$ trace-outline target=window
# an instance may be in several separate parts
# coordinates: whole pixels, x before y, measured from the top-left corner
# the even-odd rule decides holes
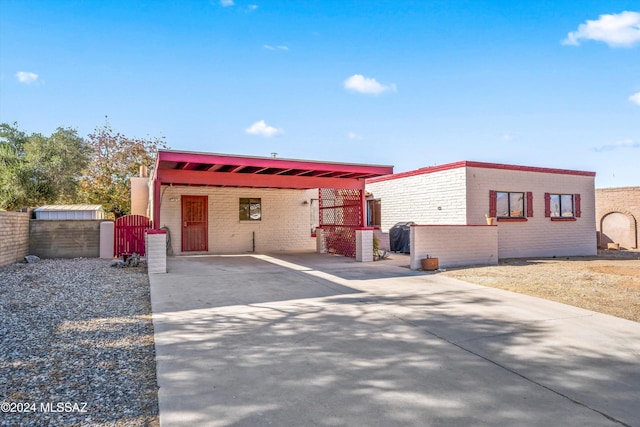
[[[500,192],[492,190],[489,193],[489,211],[488,216],[492,218],[497,217],[498,221],[511,222],[526,222],[528,217],[534,217],[533,204],[533,192]]]
[[[239,198],[239,217],[240,221],[261,221],[261,198]]]
[[[371,199],[367,201],[367,226],[377,227],[381,226],[381,199]]]
[[[573,204],[573,195],[561,194],[551,194],[550,197],[551,214],[550,212],[551,217],[574,217]]]
[[[497,202],[497,211],[496,213],[497,217],[524,217],[524,192],[496,192]]]
[[[553,220],[572,220],[581,216],[580,207],[580,194],[555,194],[545,193],[545,217],[549,217]]]

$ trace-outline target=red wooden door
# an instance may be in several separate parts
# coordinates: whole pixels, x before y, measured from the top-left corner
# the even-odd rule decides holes
[[[182,252],[195,251],[208,251],[208,196],[182,196]]]

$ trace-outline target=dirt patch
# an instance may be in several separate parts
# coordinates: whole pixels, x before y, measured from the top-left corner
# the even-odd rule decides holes
[[[640,322],[640,252],[611,253],[604,251],[596,257],[578,257],[527,259],[511,259],[501,260],[498,266],[492,266],[451,269],[440,274],[474,283],[521,293],[551,300],[631,320]]]

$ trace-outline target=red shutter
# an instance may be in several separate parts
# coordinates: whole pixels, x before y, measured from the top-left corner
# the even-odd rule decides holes
[[[580,194],[575,194],[574,197],[574,201],[575,217],[581,217],[581,198]]]
[[[529,217],[533,217],[533,193],[531,192],[527,192],[526,195],[526,216]]]
[[[492,190],[490,191],[489,210],[489,216],[492,217],[496,217],[497,213],[497,192]]]
[[[550,199],[550,195],[549,193],[545,193],[544,197],[545,201],[545,217],[549,217],[551,216]]]

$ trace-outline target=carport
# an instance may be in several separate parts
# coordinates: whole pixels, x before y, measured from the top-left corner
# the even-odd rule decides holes
[[[252,209],[262,209],[259,200],[236,194],[232,202],[214,203],[207,200],[204,187],[210,189],[254,189],[309,190],[317,194],[312,200],[287,198],[281,198],[280,204],[287,203],[292,206],[273,207],[270,219],[282,217],[282,221],[296,222],[300,219],[309,222],[307,205],[317,202],[317,222],[322,233],[317,234],[322,247],[329,248],[331,252],[351,257],[356,255],[355,230],[366,225],[366,210],[364,188],[366,179],[394,173],[392,166],[313,161],[207,153],[159,150],[153,177],[152,203],[153,223],[159,229],[168,216],[174,216],[172,224],[181,240],[180,252],[221,253],[208,245],[211,240],[219,241],[222,237],[210,238],[211,224],[219,220],[220,215],[213,211],[226,205],[228,219],[233,215],[235,223],[256,223],[262,220],[262,210],[257,211],[256,216],[238,220],[238,198],[241,211],[243,200]],[[162,197],[167,188],[180,186],[181,194],[175,194],[168,199]],[[292,250],[299,250],[294,241],[301,236],[292,232],[290,238]],[[175,210],[162,208],[168,200],[176,203]],[[292,211],[303,206],[306,217]],[[289,214],[275,215],[275,210]],[[312,235],[305,230],[307,241]],[[229,228],[234,225],[227,223],[224,227]],[[263,229],[274,226],[266,224]],[[282,243],[282,248],[285,252],[287,248]],[[253,251],[255,251],[255,231]],[[161,211],[165,217],[161,219]]]

